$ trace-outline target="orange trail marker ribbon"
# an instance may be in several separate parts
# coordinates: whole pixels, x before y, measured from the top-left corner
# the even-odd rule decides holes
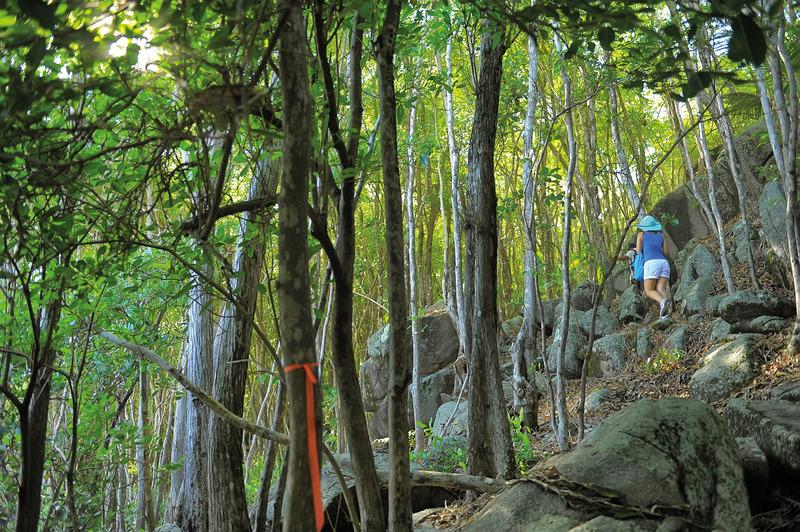
[[[322,529],[324,522],[324,515],[322,503],[319,455],[317,445],[316,424],[314,398],[314,385],[319,382],[313,368],[319,364],[315,362],[313,363],[294,364],[284,367],[285,373],[298,369],[304,369],[306,377],[306,402],[307,424],[308,446],[309,462],[313,500],[314,511],[317,531]]]

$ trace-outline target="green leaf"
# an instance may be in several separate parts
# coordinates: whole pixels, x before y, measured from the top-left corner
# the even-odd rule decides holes
[[[41,0],[18,0],[18,4],[21,11],[31,18],[37,21],[42,27],[53,30],[56,25],[55,11],[57,6],[55,4],[49,5]]]
[[[599,29],[598,34],[598,39],[600,43],[604,50],[608,51],[612,51],[612,44],[615,37],[615,33],[614,29],[608,26],[604,26]]]
[[[230,30],[227,28],[222,28],[214,34],[209,42],[208,47],[211,49],[217,49],[233,45],[233,42],[229,39],[230,34]]]
[[[681,36],[680,30],[677,25],[670,23],[662,28],[662,32],[667,36],[675,40],[680,40]]]
[[[16,21],[16,16],[7,13],[8,12],[4,12],[0,12],[0,28],[6,28],[14,25]]]
[[[578,51],[580,47],[581,43],[579,39],[577,39],[571,43],[569,47],[566,51],[564,55],[564,59],[569,59],[573,57]]]
[[[728,57],[735,62],[745,61],[759,67],[763,62],[766,56],[767,47],[765,37],[762,30],[754,20],[749,16],[742,14],[731,20],[732,33],[728,43]]]

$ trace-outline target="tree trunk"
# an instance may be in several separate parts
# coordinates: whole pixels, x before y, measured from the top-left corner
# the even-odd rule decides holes
[[[462,231],[460,188],[459,173],[459,152],[455,137],[454,128],[453,94],[452,53],[452,35],[447,40],[446,57],[446,85],[443,93],[451,171],[451,200],[453,240],[455,297],[457,319],[455,324],[457,333],[459,337],[459,354],[464,355],[466,351],[466,317],[463,288]]]
[[[61,292],[54,301],[43,310],[39,328],[33,333],[37,336],[30,372],[29,383],[23,400],[19,408],[21,448],[21,463],[19,483],[16,531],[21,532],[35,532],[38,528],[41,509],[41,494],[45,460],[52,368],[58,353],[52,344],[61,316]]]
[[[256,514],[254,528],[255,532],[267,532],[266,519],[268,507],[270,487],[277,455],[278,443],[270,440],[266,454],[265,462],[260,479],[260,486],[256,506]],[[282,420],[285,408],[285,387],[283,382],[279,382],[276,400],[276,404],[272,427],[273,431],[278,431]],[[279,516],[273,516],[273,521],[277,520]]]
[[[471,291],[472,328],[467,355],[470,406],[468,421],[470,438],[468,465],[470,474],[484,476],[511,478],[517,473],[502,387],[497,338],[497,202],[494,178],[494,158],[503,56],[507,46],[505,28],[496,26],[486,19],[481,44],[480,71],[468,159],[469,221],[466,225],[467,241],[473,260],[468,262],[468,282],[472,282]]]
[[[529,378],[527,368],[535,360],[536,318],[538,307],[538,296],[535,283],[535,252],[534,248],[535,198],[535,191],[533,167],[535,156],[533,146],[533,131],[538,100],[538,55],[537,44],[532,27],[528,39],[528,68],[526,117],[523,128],[523,193],[524,197],[523,218],[525,240],[523,324],[512,348],[512,356],[514,364],[513,384],[514,388],[514,412],[523,411],[523,423],[532,429],[538,429],[538,400],[539,392]]]
[[[332,271],[335,278],[331,351],[335,379],[341,411],[341,421],[350,448],[363,527],[370,531],[384,530],[383,509],[357,373],[353,348],[353,276],[355,256],[355,176],[362,117],[362,83],[361,78],[362,36],[361,21],[357,16],[353,21],[350,52],[350,135],[346,144],[339,128],[335,90],[326,51],[327,38],[322,1],[314,2],[314,17],[315,37],[325,89],[328,108],[328,128],[343,169],[343,173],[339,201],[339,214],[334,258],[340,265]]]
[[[717,199],[715,179],[712,161],[706,137],[704,121],[703,119],[704,111],[700,95],[696,96],[696,103],[698,107],[698,140],[705,161],[708,181],[708,191],[711,210],[714,217],[716,233],[720,247],[720,259],[728,293],[733,294],[736,290],[733,281],[727,256],[727,248],[725,240],[724,222],[720,212]]]
[[[173,420],[173,435],[170,459],[170,464],[179,464],[184,458],[184,454],[186,419],[186,395],[184,394],[176,401],[175,410],[175,414]],[[170,490],[164,522],[169,523],[173,523],[179,526],[183,518],[183,488],[184,476],[182,468],[177,468],[170,474]]]
[[[415,174],[414,154],[413,147],[416,118],[417,103],[412,91],[412,99],[409,117],[409,125],[407,142],[408,174],[406,185],[405,203],[406,209],[408,242],[407,249],[409,285],[409,302],[411,318],[412,374],[411,392],[415,423],[414,431],[415,437],[415,448],[417,453],[426,447],[424,430],[422,424],[428,421],[421,418],[422,404],[419,389],[421,375],[420,370],[419,335],[418,310],[417,279],[415,245],[416,241],[415,236],[414,190]]]
[[[562,62],[561,71],[565,97],[564,104],[566,112],[565,117],[569,155],[569,161],[566,179],[564,184],[563,205],[564,210],[563,233],[561,252],[562,285],[561,341],[556,362],[556,408],[558,413],[557,438],[559,449],[563,451],[569,449],[569,440],[564,371],[571,301],[570,299],[569,258],[571,227],[571,217],[573,182],[577,161],[577,154],[571,107],[572,103],[571,80]],[[556,35],[556,47],[561,53],[561,45]],[[637,202],[634,206],[635,211],[639,206],[637,194]],[[627,172],[627,160],[622,168]]]
[[[677,102],[672,98],[668,96],[666,98],[671,119],[676,135],[680,139],[678,146],[683,161],[684,167],[690,186],[693,195],[701,207],[701,211],[709,230],[714,231],[714,219],[707,201],[700,192],[697,185],[695,172],[689,152],[686,137],[686,132],[681,119]]]
[[[617,91],[617,87],[616,83],[612,83],[608,88],[609,94],[609,117],[613,141],[615,148],[618,168],[617,173],[618,178],[622,183],[628,195],[633,211],[637,210],[641,201],[634,182],[620,132],[619,127],[619,117]]]
[[[791,58],[786,48],[785,39],[785,24],[781,13],[777,34],[774,37],[774,43],[786,71],[789,92],[788,103],[788,121],[784,136],[784,164],[786,171],[786,177],[784,181],[784,190],[786,198],[787,241],[788,245],[791,270],[795,295],[796,315],[793,333],[787,349],[794,355],[800,353],[800,221],[797,206],[797,179],[796,170],[797,164],[798,116],[800,105],[798,98],[797,80]]]
[[[315,373],[311,368],[315,362],[314,341],[308,272],[306,219],[311,151],[311,124],[308,119],[312,112],[307,66],[306,35],[302,6],[290,0],[282,0],[278,8],[287,17],[279,42],[279,59],[283,113],[283,161],[284,165],[279,203],[279,278],[280,326],[285,364],[290,438],[286,502],[287,510],[283,529],[287,531],[320,529],[322,525],[320,488],[313,479],[319,479],[319,420],[317,416],[320,394],[317,386],[313,386]]]
[[[209,530],[208,521],[208,506],[207,437],[209,413],[207,409],[192,393],[187,391],[186,396],[186,425],[185,430],[183,487],[184,515],[182,528],[188,531],[201,532]],[[190,276],[192,285],[189,294],[189,300],[186,355],[187,365],[187,377],[205,391],[212,388],[212,370],[213,325],[211,313],[211,297],[199,275],[193,272]],[[211,269],[203,265],[202,273],[207,276]]]
[[[745,233],[746,251],[746,258],[751,281],[754,288],[758,289],[760,286],[755,268],[755,263],[752,248],[750,224],[748,219],[745,198],[746,193],[744,184],[742,180],[740,163],[734,143],[733,132],[729,117],[726,113],[721,94],[712,83],[714,91],[712,106],[710,113],[715,120],[719,133],[723,140],[730,171],[737,191],[739,209]],[[701,49],[699,53],[702,67],[711,71],[712,67],[709,55],[713,55],[713,51],[707,51]]]
[[[378,37],[376,53],[380,103],[381,151],[386,225],[385,230],[388,258],[389,311],[390,316],[389,383],[389,441],[391,466],[389,486],[389,528],[398,531],[411,531],[412,525],[407,413],[407,388],[411,377],[409,369],[410,355],[407,322],[408,311],[405,294],[402,219],[402,199],[397,148],[396,102],[394,79],[394,55],[401,8],[401,0],[388,0],[383,27]]]
[[[150,434],[149,405],[149,397],[150,393],[149,380],[144,362],[140,362],[139,409],[138,416],[136,449],[137,481],[137,503],[136,526],[137,530],[146,530],[151,531],[155,529],[155,520],[153,512],[151,484],[152,473],[149,454],[147,445]]]

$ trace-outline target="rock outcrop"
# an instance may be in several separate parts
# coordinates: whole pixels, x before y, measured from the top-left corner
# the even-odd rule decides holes
[[[764,316],[774,316],[784,318],[794,317],[795,313],[794,301],[774,293],[762,290],[745,290],[726,296],[719,302],[718,308],[720,316],[730,323],[748,320]]]
[[[611,497],[619,504],[644,510],[666,509],[691,522],[699,529],[734,530],[749,530],[751,516],[736,442],[728,431],[724,421],[705,403],[686,399],[669,398],[658,400],[643,399],[616,414],[594,429],[572,452],[558,455],[536,465],[534,475],[546,484],[551,481],[562,487],[570,485],[595,491],[598,497]],[[583,530],[655,530],[659,520],[628,520],[616,522],[607,515],[605,519],[597,519],[603,513],[602,506],[567,506],[563,500],[539,485],[523,481],[514,484],[492,500],[464,530],[476,531],[491,530],[569,530],[580,524]],[[665,518],[662,527],[675,518]]]
[[[456,332],[448,313],[443,305],[439,304],[427,308],[419,321],[419,342],[421,357],[421,389],[425,390],[423,394],[423,419],[434,419],[438,407],[442,404],[441,393],[451,393],[453,388],[454,372],[450,365],[457,359],[459,346]],[[389,328],[387,324],[369,338],[367,344],[367,358],[361,368],[360,377],[363,398],[366,412],[372,412],[371,435],[374,440],[388,435],[388,425],[389,339]],[[413,415],[410,421],[413,427]]]
[[[740,335],[731,342],[719,345],[711,349],[703,358],[703,366],[692,375],[689,384],[690,396],[704,401],[711,402],[726,398],[735,390],[745,385],[754,378],[756,371],[753,349],[760,336],[756,335]]]
[[[774,466],[771,470],[800,479],[800,404],[792,401],[780,400],[755,400],[735,399],[730,401],[725,411],[725,416],[732,431],[736,436],[752,437]]]

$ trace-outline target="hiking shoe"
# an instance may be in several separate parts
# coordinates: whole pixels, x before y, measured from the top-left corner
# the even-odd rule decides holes
[[[659,318],[663,318],[667,316],[668,314],[668,299],[664,299],[660,302],[659,307]]]

